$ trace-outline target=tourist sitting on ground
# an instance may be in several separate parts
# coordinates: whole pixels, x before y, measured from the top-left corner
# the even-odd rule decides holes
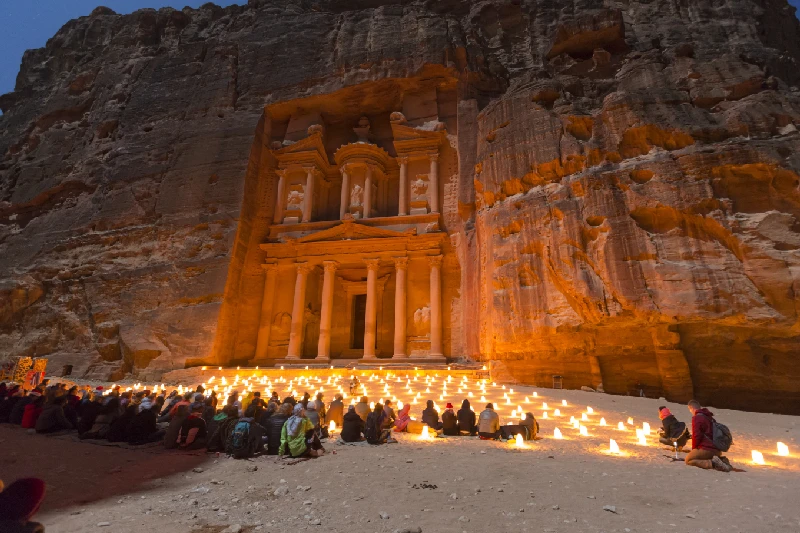
[[[319,442],[314,432],[313,425],[305,415],[305,410],[301,403],[294,407],[292,416],[287,421],[283,427],[281,435],[281,444],[279,450],[279,455],[288,455],[293,458],[310,457],[317,457],[324,453],[324,449]]]
[[[44,533],[44,526],[31,520],[38,511],[44,499],[46,487],[44,480],[36,478],[23,478],[15,481],[3,489],[1,481],[0,483],[0,532],[7,533]]]
[[[326,419],[328,422],[333,421],[339,429],[342,427],[344,412],[343,394],[337,393],[327,409],[326,415]]]
[[[348,407],[348,411],[343,417],[342,429],[340,435],[341,439],[346,442],[358,442],[364,440],[362,436],[364,429],[365,422],[356,411],[355,406],[351,405]]]
[[[315,404],[316,410],[319,415],[320,419],[320,425],[325,427],[327,422],[327,412],[324,400],[324,393],[320,392],[316,394],[316,398],[313,403]]]
[[[307,409],[308,403],[310,400],[310,395],[307,391],[303,393],[303,396],[300,402],[303,406],[304,409]]]
[[[207,433],[209,437],[207,440],[207,450],[210,452],[220,452],[224,451],[230,435],[236,423],[239,419],[237,407],[233,406],[225,406],[222,411],[213,417],[211,424],[207,425]]]
[[[308,406],[305,412],[306,416],[313,425],[316,433],[320,438],[328,438],[328,430],[322,423],[321,418],[319,414],[316,410],[316,405],[315,401],[309,401]]]
[[[178,398],[177,401],[173,398],[172,405],[169,409],[166,415],[164,415],[159,418],[159,422],[166,422],[172,420],[176,414],[179,407],[182,406],[190,406],[192,402],[193,392],[186,392],[183,396]]]
[[[166,432],[165,430],[159,430],[157,424],[157,414],[160,410],[161,405],[157,399],[150,407],[139,411],[133,418],[127,428],[127,442],[132,445],[141,445],[150,443],[159,442],[163,439]],[[164,397],[159,397],[162,401]]]
[[[713,414],[707,409],[702,407],[700,403],[692,399],[688,404],[688,408],[692,415],[692,449],[685,457],[686,465],[707,469],[713,469],[730,473],[731,467],[727,460],[721,457],[721,451],[714,445],[713,438],[714,421]]]
[[[394,432],[403,432],[407,431],[408,425],[411,420],[410,414],[411,404],[405,404],[400,410],[395,421],[394,428]]]
[[[393,428],[396,420],[396,415],[392,407],[392,401],[387,399],[384,404],[383,409],[386,416],[384,420],[382,425],[382,429],[389,429]]]
[[[98,396],[91,392],[88,396],[81,401],[80,408],[80,417],[76,428],[77,428],[79,436],[83,435],[91,430],[97,417],[103,409],[102,396]]]
[[[202,413],[204,408],[204,404],[199,402],[193,402],[190,407],[190,413],[180,426],[177,440],[179,448],[191,450],[204,448],[206,444],[207,434],[207,428],[205,422],[202,417]]]
[[[168,414],[177,403],[184,399],[179,395],[177,390],[173,389],[167,397],[165,403],[165,405],[162,410],[159,414],[159,422],[169,420]]]
[[[38,419],[43,411],[45,400],[44,396],[37,396],[34,400],[25,406],[21,423],[22,428],[29,429],[35,429]]]
[[[60,431],[70,430],[74,429],[73,424],[69,421],[65,415],[64,410],[67,400],[66,396],[54,397],[51,402],[45,405],[42,412],[37,421],[35,428],[37,433],[52,433]]]
[[[470,403],[468,399],[463,399],[461,409],[457,412],[457,416],[459,431],[460,434],[477,435],[476,415],[470,406]]]
[[[355,406],[355,410],[357,414],[361,417],[364,422],[366,421],[367,417],[371,411],[369,404],[368,396],[362,396],[359,401]]]
[[[494,411],[492,403],[488,403],[485,410],[481,412],[478,418],[478,434],[481,440],[495,440],[499,439],[500,433],[500,422],[498,414]]]
[[[135,402],[130,402],[124,409],[122,414],[113,422],[106,436],[107,440],[112,443],[121,442],[126,442],[128,439],[128,427],[138,412],[140,406]]]
[[[9,389],[5,399],[0,402],[0,423],[8,423],[12,411],[17,403],[23,399],[23,389],[18,385],[14,385]]]
[[[261,398],[261,393],[257,391],[253,393],[253,400],[248,404],[247,408],[244,413],[245,417],[253,418],[259,420],[263,411],[266,407],[266,403]]]
[[[424,424],[428,425],[428,427],[439,432],[442,428],[442,424],[439,419],[439,415],[437,411],[434,406],[434,402],[431,400],[426,400],[426,408],[422,411],[422,415],[421,419]]]
[[[661,406],[659,409],[659,417],[662,422],[662,428],[658,429],[659,437],[659,442],[672,448],[677,446],[677,449],[682,449],[688,441],[691,436],[684,422],[679,422],[666,406]]]
[[[232,405],[236,407],[238,411],[240,418],[244,414],[241,401],[240,400],[238,391],[232,391],[228,397],[226,402],[226,406]]]
[[[78,386],[72,386],[68,391],[66,398],[66,402],[69,407],[73,409],[77,409],[77,405],[81,402],[82,396],[78,392]]]
[[[510,439],[516,438],[516,435],[521,435],[524,440],[534,440],[539,429],[538,423],[532,413],[528,412],[521,415],[519,424],[513,425],[506,425],[500,426],[500,434],[501,438]]]
[[[265,429],[251,417],[241,417],[232,426],[225,445],[225,452],[230,456],[237,459],[246,459],[262,453],[264,450],[264,439]]]
[[[268,426],[268,421],[277,411],[279,404],[271,399],[269,400],[266,407],[262,412],[257,422],[265,428]]]
[[[281,442],[281,438],[282,430],[284,425],[291,415],[294,407],[288,403],[282,403],[275,413],[268,420],[265,426],[267,439],[267,455],[278,455]]]
[[[443,434],[447,436],[459,436],[458,420],[452,404],[448,402],[442,415],[442,426]]]
[[[42,396],[41,389],[35,388],[26,395],[23,396],[21,400],[16,403],[10,413],[9,418],[9,423],[19,425],[21,426],[26,406],[34,402]]]
[[[373,411],[368,416],[363,432],[366,439],[369,444],[377,445],[386,443],[390,438],[391,430],[384,427],[384,423],[387,418],[383,404],[377,403]],[[391,440],[395,443],[394,439]]]
[[[108,401],[102,408],[100,412],[95,419],[94,423],[88,432],[80,436],[80,438],[93,439],[106,439],[113,423],[120,415],[120,400],[116,397],[112,397]]]
[[[292,396],[291,395],[284,398],[283,402],[284,404],[288,404],[292,406],[293,409],[296,404],[297,404],[297,400]]]
[[[163,441],[165,448],[169,449],[178,448],[178,436],[183,423],[189,415],[189,407],[186,405],[181,405],[167,427]]]
[[[204,406],[202,416],[208,428],[217,413],[213,405],[213,401],[211,397],[204,397],[201,401]],[[209,435],[211,432],[209,428]]]

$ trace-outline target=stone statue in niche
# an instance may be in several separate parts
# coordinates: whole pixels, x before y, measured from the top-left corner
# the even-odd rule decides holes
[[[353,130],[356,134],[358,138],[357,142],[370,144],[369,138],[370,134],[370,124],[369,120],[366,116],[362,116],[360,119],[357,127],[353,128]]]
[[[303,207],[304,199],[304,188],[301,186],[297,186],[292,188],[289,192],[287,199],[287,210],[298,210],[302,211]]]
[[[427,191],[428,187],[427,174],[421,174],[415,177],[418,178],[411,183],[411,191],[414,199],[425,198]]]
[[[430,325],[430,306],[426,306],[416,310],[414,313],[414,325],[417,336],[425,335],[429,333]]]
[[[358,207],[362,206],[363,193],[363,189],[360,185],[356,184],[351,190],[350,201],[350,207]]]

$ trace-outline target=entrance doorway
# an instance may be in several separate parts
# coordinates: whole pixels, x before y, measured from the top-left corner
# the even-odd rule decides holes
[[[359,294],[353,296],[353,311],[351,348],[363,350],[364,346],[365,320],[367,294]]]

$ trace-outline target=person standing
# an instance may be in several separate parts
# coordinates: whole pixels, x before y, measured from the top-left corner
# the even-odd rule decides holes
[[[336,423],[337,427],[341,428],[343,424],[344,408],[343,398],[342,394],[337,393],[334,399],[331,403],[327,410],[327,420],[332,421]]]

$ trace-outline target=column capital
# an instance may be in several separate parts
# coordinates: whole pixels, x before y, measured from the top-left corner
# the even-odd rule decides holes
[[[427,256],[427,259],[431,267],[440,267],[442,263],[443,257],[442,255],[438,255],[434,256]]]
[[[316,175],[320,172],[319,171],[315,165],[308,165],[302,167],[304,171],[305,171],[307,175]]]
[[[365,264],[366,263],[368,270],[372,271],[376,271],[378,270],[380,266],[381,260],[380,258],[370,258],[368,259],[364,259]]]
[[[325,272],[335,272],[339,265],[340,264],[336,261],[330,260],[325,260],[327,261],[323,261],[323,267]]]
[[[348,172],[348,164],[344,164],[339,167],[339,170],[342,175],[346,175]]]
[[[278,267],[278,263],[266,263],[261,265],[260,265],[263,270],[268,273],[277,271]]]
[[[315,267],[315,265],[313,265],[307,262],[297,262],[296,265],[298,274],[307,274],[312,271]]]
[[[286,168],[282,169],[275,169],[275,173],[281,178],[285,178],[286,177],[288,173],[288,169],[284,169]]]
[[[409,160],[409,158],[407,155],[403,155],[401,156],[397,156],[397,158],[396,159],[399,164],[407,164]]]
[[[432,153],[428,154],[428,157],[431,162],[435,162],[438,161],[439,156],[438,152],[436,153]]]
[[[392,260],[394,262],[396,270],[403,270],[407,269],[408,263],[408,257],[393,257]]]

